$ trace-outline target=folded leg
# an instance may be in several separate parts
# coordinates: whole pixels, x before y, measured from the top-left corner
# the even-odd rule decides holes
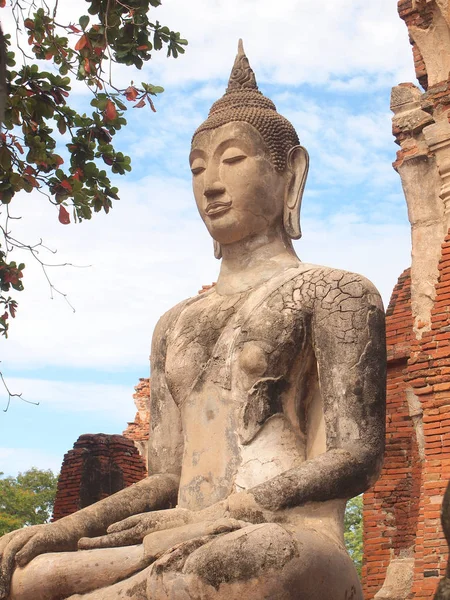
[[[183,558],[183,544],[155,562],[148,570],[147,600],[324,600],[362,600],[362,593],[357,574],[352,562],[345,549],[313,530],[290,531],[276,524],[271,523],[249,526],[234,532],[217,537],[196,549],[187,547]]]
[[[128,578],[113,585],[85,594],[77,594],[69,597],[65,600],[147,600],[147,594],[146,590],[147,586],[148,571],[149,567]]]
[[[83,594],[99,588],[110,586],[142,570],[148,565],[148,561],[144,558],[144,550],[142,545],[128,547],[45,554],[38,556],[25,567],[16,569],[13,576],[11,589],[10,600],[59,600],[75,594]]]

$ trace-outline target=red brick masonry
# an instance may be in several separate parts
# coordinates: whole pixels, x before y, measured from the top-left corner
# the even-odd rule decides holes
[[[132,440],[119,435],[91,434],[84,434],[79,437],[73,448],[64,457],[54,507],[53,520],[57,520],[112,494],[140,480],[146,476],[145,462],[140,455]]]
[[[440,510],[443,496],[450,477],[450,234],[443,243],[439,270],[440,274],[432,316],[431,330],[424,333],[419,341],[413,336],[410,303],[410,282],[409,269],[402,274],[394,290],[387,313],[388,380],[387,393],[387,432],[385,462],[381,477],[374,487],[364,496],[364,563],[362,575],[366,600],[371,600],[382,585],[391,559],[414,556],[415,560],[413,589],[407,599],[432,600],[440,577],[444,575],[447,563],[448,549],[440,524]]]

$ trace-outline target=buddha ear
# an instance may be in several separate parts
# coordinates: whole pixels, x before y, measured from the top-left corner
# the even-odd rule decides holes
[[[220,243],[215,240],[213,240],[214,254],[215,258],[217,259],[221,259],[222,257],[222,249]]]
[[[287,158],[287,174],[288,180],[285,192],[283,220],[285,229],[290,238],[297,239],[301,238],[300,215],[301,202],[304,190],[309,167],[309,155],[305,148],[301,146],[294,146],[289,152]]]

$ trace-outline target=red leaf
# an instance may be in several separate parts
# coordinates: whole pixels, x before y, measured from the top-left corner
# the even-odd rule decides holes
[[[16,311],[16,304],[15,306],[12,302],[9,307],[10,313],[13,319],[14,317],[15,319]]]
[[[55,154],[52,156],[54,157],[56,166],[59,166],[64,163],[64,159],[60,156]]]
[[[118,115],[117,112],[116,108],[114,104],[111,100],[108,100],[106,106],[104,113],[105,122],[106,121],[112,121],[116,119]]]
[[[33,187],[39,187],[39,183],[38,182],[35,178],[30,175],[24,173],[23,178],[24,179],[30,183]]]
[[[141,107],[145,106],[145,101],[146,100],[142,99],[135,105],[134,104],[134,108],[143,108]]]
[[[81,30],[74,25],[69,25],[69,29],[70,28],[72,32],[77,33],[81,33]]]
[[[45,58],[46,60],[50,60],[53,56],[53,52],[51,51],[50,51],[45,54]]]
[[[6,6],[6,0],[0,0],[0,8],[2,8]]]
[[[153,102],[151,99],[152,98],[148,98],[149,103],[152,111],[156,113],[157,112]]]
[[[78,41],[76,45],[75,46],[75,50],[79,51],[80,50],[84,48],[88,43],[88,39],[85,33]]]
[[[137,49],[138,50],[146,50],[148,49],[148,45],[140,45],[142,46],[138,46]]]
[[[70,216],[68,212],[65,208],[64,206],[60,205],[59,212],[59,216],[58,218],[61,224],[69,224],[70,222]]]
[[[91,71],[90,62],[88,58],[85,58],[84,61],[84,68],[86,73],[91,73]]]
[[[128,101],[135,101],[138,95],[138,90],[133,86],[129,86],[125,91],[125,96]]]
[[[73,179],[78,180],[78,182],[83,175],[84,175],[83,171],[79,168],[78,167],[73,175]]]
[[[70,192],[72,192],[72,188],[70,184],[67,180],[63,180],[62,182],[61,180],[60,186],[64,188],[66,190]]]

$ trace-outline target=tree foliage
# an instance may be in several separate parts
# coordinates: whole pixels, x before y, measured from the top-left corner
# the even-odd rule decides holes
[[[351,499],[348,501],[345,514],[344,527],[344,538],[347,549],[355,565],[359,575],[361,576],[361,572],[363,555],[363,498],[362,495]]]
[[[1,227],[4,239],[0,246],[0,333],[7,336],[9,319],[16,317],[17,303],[9,293],[22,290],[24,264],[9,259],[10,252],[16,248],[26,249],[40,262],[45,271],[46,264],[38,257],[42,242],[32,245],[16,239],[10,229],[14,197],[19,192],[39,192],[55,206],[55,217],[63,225],[91,218],[93,213],[101,211],[108,213],[118,196],[118,189],[111,183],[110,174],[124,174],[131,169],[131,159],[114,147],[114,135],[127,124],[124,114],[128,107],[155,109],[152,97],[164,91],[162,87],[143,82],[120,89],[113,84],[110,65],[116,63],[139,69],[151,58],[152,52],[167,49],[167,57],[181,55],[187,42],[178,33],[150,18],[149,14],[162,3],[157,0],[86,0],[86,14],[81,14],[77,23],[60,23],[58,19],[58,1],[52,10],[44,0],[39,6],[34,0],[9,0],[19,34],[16,41],[19,49],[13,50],[11,36],[5,32],[8,95],[4,118],[4,129],[0,134],[0,207],[5,217],[5,225]],[[83,82],[89,90],[90,105],[77,110],[72,91],[75,79]],[[20,32],[26,36],[31,57],[23,50]],[[0,0],[0,6],[6,7],[6,0]]]
[[[3,473],[0,473],[0,537],[9,532],[27,525],[45,524],[51,518],[54,500],[56,493],[58,477],[50,470],[40,470],[36,468],[32,468],[24,473],[19,473],[17,477],[2,477]]]

